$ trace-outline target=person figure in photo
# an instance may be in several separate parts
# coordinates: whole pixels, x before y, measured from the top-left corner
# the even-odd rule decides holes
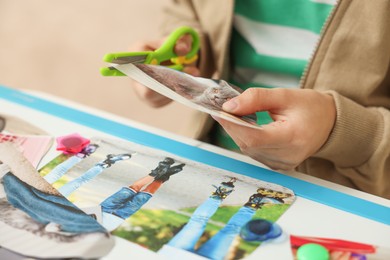
[[[122,224],[124,220],[128,218],[138,211],[142,206],[146,204],[155,193],[165,182],[169,180],[171,176],[182,171],[185,164],[183,163],[176,165],[172,165],[176,162],[173,158],[166,157],[165,159],[159,162],[158,166],[154,169],[146,176],[136,181],[127,187],[123,187],[115,193],[110,196],[101,203],[103,226],[108,230],[112,231]]]
[[[222,203],[224,199],[234,191],[234,183],[236,182],[236,178],[233,178],[227,182],[221,182],[219,186],[212,185],[217,189],[198,207],[191,216],[190,220],[184,226],[167,244],[169,246],[182,249],[193,252],[196,244],[202,235],[204,231],[208,221],[214,214]]]
[[[109,154],[107,155],[105,160],[99,162],[80,176],[62,186],[58,190],[62,195],[66,197],[68,196],[82,185],[88,182],[97,176],[101,173],[106,169],[111,167],[114,164],[120,161],[126,160],[131,158],[131,154],[124,153],[126,154]]]
[[[85,147],[78,153],[70,157],[61,163],[56,166],[47,174],[43,177],[46,181],[52,184],[58,180],[65,174],[75,165],[82,161],[84,159],[88,157],[96,151],[99,146],[100,145],[94,144],[90,144]]]
[[[331,0],[321,1],[292,1],[288,0],[268,1],[263,0],[233,1],[170,0],[163,10],[164,17],[160,31],[167,35],[177,27],[187,25],[196,28],[202,39],[198,63],[186,65],[183,71],[194,76],[221,78],[238,86],[245,92],[224,103],[223,110],[228,113],[240,116],[256,113],[261,130],[242,126],[216,117],[218,123],[212,126],[206,115],[199,113],[193,123],[196,136],[216,145],[243,153],[275,170],[294,170],[359,190],[390,199],[390,83],[389,56],[390,36],[390,17],[388,12],[390,0],[376,1]],[[153,107],[162,107],[172,100],[140,84],[134,83],[134,88],[140,97]],[[158,49],[163,42],[164,36],[132,46],[133,51],[152,51]],[[177,55],[185,55],[191,50],[192,40],[191,35],[186,35],[177,42],[174,50]],[[196,127],[201,120],[204,126],[203,131]]]
[[[282,197],[286,198],[290,194],[285,194],[280,192],[274,197],[277,192],[269,189],[262,188],[258,188],[256,193],[252,195],[249,199],[229,220],[227,224],[212,237],[197,249],[194,247],[202,235],[209,220],[219,207],[224,199],[233,191],[235,179],[233,179],[228,182],[222,182],[221,184],[204,203],[199,206],[192,215],[189,221],[167,244],[168,246],[183,249],[211,259],[224,259],[235,238],[240,234],[241,229],[247,222],[251,220],[257,210],[267,203],[280,204],[285,203]]]
[[[95,232],[106,233],[106,230],[94,219],[75,206],[55,190],[47,183],[44,184],[34,183],[42,189],[34,187],[18,177],[12,172],[9,166],[0,161],[0,177],[6,196],[6,201],[0,198],[0,207],[1,209],[0,220],[16,228],[21,229],[45,236],[50,232],[45,229],[50,225],[56,227],[55,231],[59,234],[52,237],[56,239],[61,239],[61,234],[65,233],[64,237],[85,233],[91,233]],[[26,215],[17,212],[15,208],[23,211]],[[27,178],[35,172],[25,173]],[[27,215],[32,219],[30,220]]]

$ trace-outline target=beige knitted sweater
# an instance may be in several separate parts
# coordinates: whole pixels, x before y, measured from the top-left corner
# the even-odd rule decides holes
[[[319,151],[300,165],[298,170],[302,172],[390,199],[390,33],[390,0],[369,1],[365,0],[340,0],[324,27],[321,39],[301,81],[301,88],[328,92],[333,95],[337,108],[337,119],[333,130],[327,142]],[[175,0],[165,10],[166,18],[163,25],[163,32],[169,32],[180,25],[189,25],[198,29],[202,36],[201,59],[200,64],[203,77],[215,76],[227,79],[229,74],[229,44],[234,2],[226,0]],[[194,122],[194,127],[203,125],[206,120]]]

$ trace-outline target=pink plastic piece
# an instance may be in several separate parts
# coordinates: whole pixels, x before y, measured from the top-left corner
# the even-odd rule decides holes
[[[85,138],[80,135],[76,133],[74,133],[69,135],[58,137],[56,138],[57,144],[57,148],[55,148],[59,151],[61,151],[65,154],[76,154],[82,151],[90,142],[90,140]]]

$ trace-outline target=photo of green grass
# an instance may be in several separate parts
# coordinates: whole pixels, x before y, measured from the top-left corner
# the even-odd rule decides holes
[[[185,208],[179,211],[163,210],[155,210],[141,209],[125,222],[126,223],[114,231],[113,234],[120,237],[143,246],[151,250],[156,252],[172,238],[187,222],[196,208],[192,207],[190,208]],[[218,232],[239,209],[242,206],[221,206],[210,220],[202,236],[198,242],[197,247],[198,247]],[[289,208],[290,204],[267,204],[257,211],[253,218],[259,218],[268,220],[274,222]],[[240,259],[251,253],[259,246],[260,242],[249,242],[239,239],[234,248],[234,257],[230,259]]]

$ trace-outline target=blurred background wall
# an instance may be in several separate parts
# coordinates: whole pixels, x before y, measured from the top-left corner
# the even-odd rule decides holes
[[[0,0],[0,85],[6,86],[18,89],[35,90],[51,94],[110,112],[143,123],[182,135],[188,136],[189,123],[193,110],[177,103],[171,104],[161,109],[155,109],[148,106],[138,99],[131,87],[129,77],[104,77],[100,75],[99,68],[108,65],[101,60],[105,53],[127,51],[130,45],[137,41],[152,39],[156,37],[161,19],[161,9],[166,0],[70,0],[66,1],[54,0],[36,0],[32,1],[14,0]]]

